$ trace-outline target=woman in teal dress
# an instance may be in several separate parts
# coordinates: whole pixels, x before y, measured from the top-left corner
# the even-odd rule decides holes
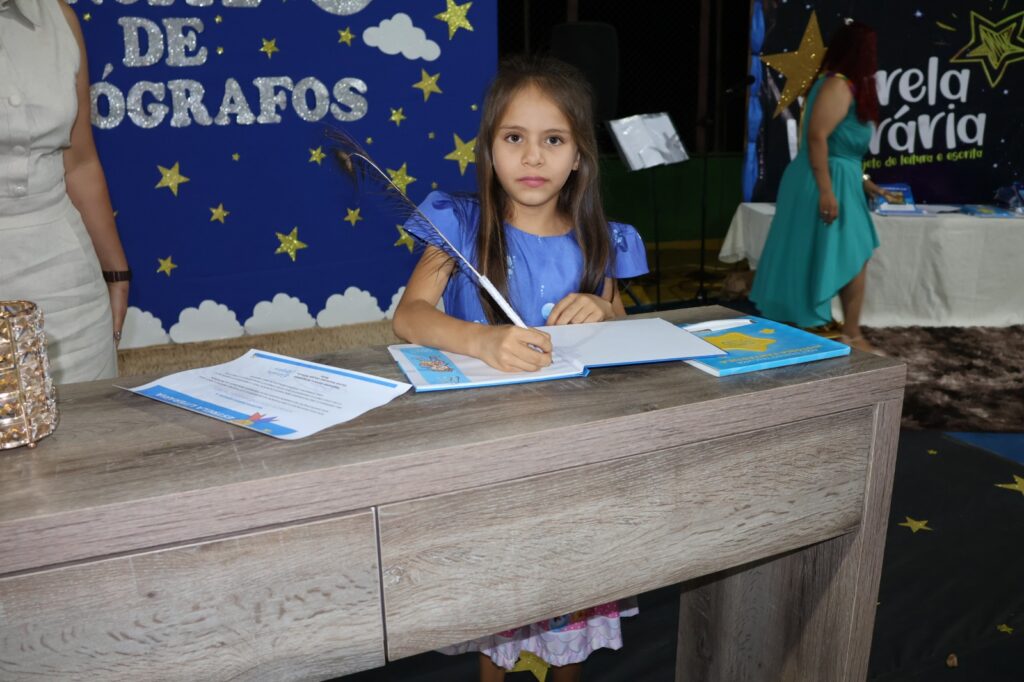
[[[874,78],[876,67],[876,32],[861,22],[847,20],[834,35],[824,59],[819,76],[806,98],[799,152],[787,167],[780,182],[775,214],[749,297],[765,317],[810,329],[831,323],[831,301],[838,292],[843,308],[842,341],[863,350],[876,351],[862,336],[859,325],[864,296],[866,263],[879,243],[870,215],[867,196],[883,193],[862,171],[862,162],[878,119],[878,102]]]

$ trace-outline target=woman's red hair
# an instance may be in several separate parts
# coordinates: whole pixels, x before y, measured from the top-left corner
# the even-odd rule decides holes
[[[821,68],[821,73],[839,73],[846,77],[854,87],[857,116],[860,121],[879,121],[879,107],[875,77],[877,69],[877,34],[874,29],[859,21],[852,21],[842,25],[835,31],[829,44]]]

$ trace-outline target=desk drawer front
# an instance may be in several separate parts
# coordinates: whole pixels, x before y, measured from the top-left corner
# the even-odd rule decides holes
[[[874,409],[862,408],[777,427],[663,450],[501,484],[384,506],[380,510],[380,532],[389,656],[394,659],[728,568],[851,531],[860,521]]]
[[[0,679],[5,680],[247,680],[320,680],[384,664],[375,532],[371,510],[342,517],[252,534],[0,579]]]

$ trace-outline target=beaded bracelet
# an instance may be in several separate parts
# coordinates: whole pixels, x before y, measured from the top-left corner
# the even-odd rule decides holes
[[[129,269],[121,271],[101,271],[104,280],[109,283],[124,282],[130,282],[132,278],[132,271]]]

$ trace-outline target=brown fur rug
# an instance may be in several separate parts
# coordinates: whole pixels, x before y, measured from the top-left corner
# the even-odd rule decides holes
[[[902,421],[903,428],[951,431],[1024,431],[1024,324],[1010,327],[973,327],[969,328],[919,327],[863,328],[864,335],[872,344],[908,365],[908,374]]]

